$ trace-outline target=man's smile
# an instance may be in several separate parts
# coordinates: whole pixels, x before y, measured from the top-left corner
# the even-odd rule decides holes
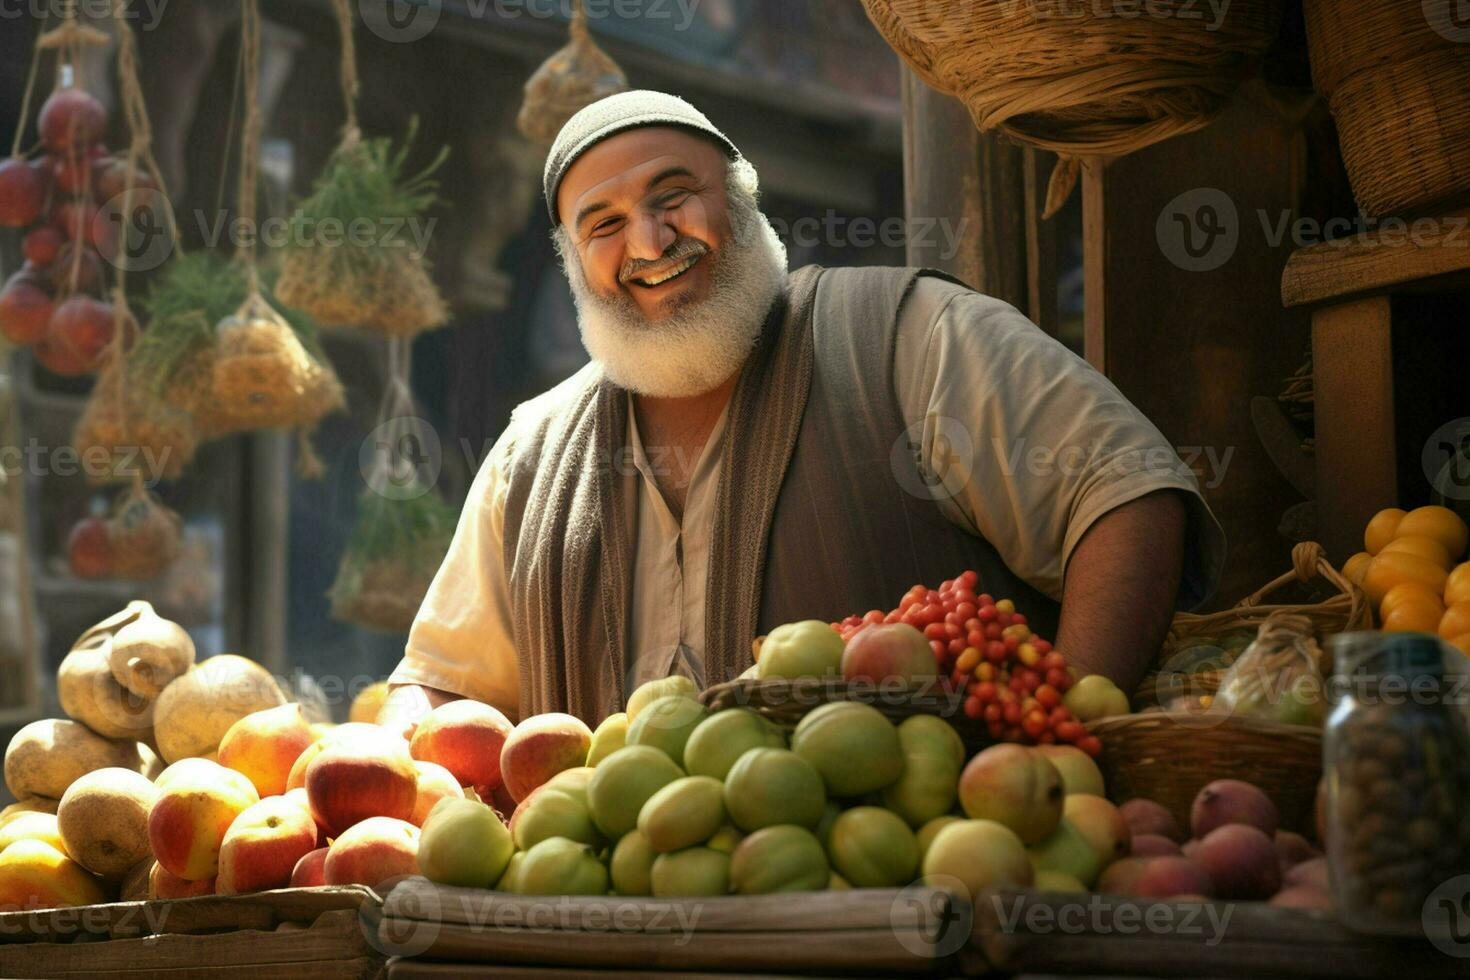
[[[683,276],[699,262],[703,255],[692,255],[658,272],[648,273],[633,277],[629,277],[626,281],[646,289],[654,289]]]

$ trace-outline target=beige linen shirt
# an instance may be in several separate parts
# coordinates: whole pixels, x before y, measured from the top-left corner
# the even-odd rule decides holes
[[[1192,495],[1189,546],[1181,604],[1192,607],[1212,592],[1224,560],[1224,534],[1200,495],[1196,477],[1160,433],[1112,384],[1006,303],[930,277],[920,277],[899,313],[894,383],[901,411],[931,477],[950,491],[937,503],[948,521],[989,541],[1012,571],[1048,596],[1060,600],[1067,561],[1084,532],[1103,514],[1146,493],[1173,487]],[[507,430],[476,476],[446,558],[427,593],[391,682],[423,684],[494,704],[514,714],[518,704],[518,666],[510,629],[510,605],[502,549],[506,486],[499,469]],[[656,467],[669,465],[657,450],[645,452],[630,409],[627,439],[639,486],[629,647],[633,655],[627,687],[679,671],[702,686],[705,595],[725,414],[717,424],[694,466],[681,524],[670,511],[653,478]]]

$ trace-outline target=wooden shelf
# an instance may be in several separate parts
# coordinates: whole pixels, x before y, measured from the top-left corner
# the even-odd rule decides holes
[[[1437,218],[1404,219],[1405,231],[1377,231],[1317,244],[1293,252],[1282,275],[1282,301],[1287,308],[1341,301],[1386,291],[1437,291],[1470,285],[1470,209]]]

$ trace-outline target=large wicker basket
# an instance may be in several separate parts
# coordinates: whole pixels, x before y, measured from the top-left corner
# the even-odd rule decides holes
[[[835,701],[852,701],[870,704],[896,724],[915,714],[931,714],[948,720],[960,735],[968,753],[974,753],[994,743],[983,723],[971,719],[961,710],[966,693],[945,690],[942,685],[913,689],[904,689],[885,684],[850,683],[840,678],[807,677],[795,679],[738,679],[706,688],[699,697],[712,712],[734,707],[748,707],[790,733],[807,713],[823,704]]]
[[[1131,699],[1136,708],[1157,705],[1161,676],[1172,675],[1171,661],[1176,654],[1196,640],[1217,636],[1241,628],[1257,629],[1272,614],[1289,611],[1307,617],[1320,637],[1340,632],[1372,628],[1370,604],[1362,591],[1332,566],[1320,544],[1302,541],[1292,549],[1293,568],[1243,599],[1232,608],[1209,614],[1176,614],[1162,648]],[[1317,603],[1296,605],[1266,601],[1274,594],[1293,582],[1327,587],[1333,594]],[[1190,676],[1191,693],[1208,695],[1214,693],[1224,675],[1223,670],[1194,672]],[[1323,665],[1325,674],[1331,665]]]
[[[1109,798],[1120,804],[1136,797],[1154,800],[1171,811],[1182,828],[1188,826],[1191,804],[1202,787],[1218,778],[1240,779],[1258,786],[1277,804],[1283,827],[1313,837],[1313,810],[1317,786],[1322,770],[1322,734],[1317,727],[1283,724],[1244,717],[1174,712],[1152,712],[1101,719],[1086,726],[1103,741],[1101,764]]]
[[[1470,24],[1457,24],[1453,18],[1457,0],[1382,0],[1368,4],[1357,0],[1306,0],[1304,7],[1314,82],[1336,118],[1342,152],[1357,203],[1371,215],[1448,211],[1470,201]]]
[[[1165,139],[1204,127],[1224,107],[1239,84],[1255,73],[1262,56],[1277,36],[1282,0],[1234,0],[1217,19],[1195,0],[1154,0],[1132,17],[1092,4],[1060,4],[1005,0],[938,2],[934,0],[862,0],[870,19],[909,66],[931,87],[961,98],[981,131],[996,129],[1018,140],[1063,155],[1047,198],[1048,215],[1060,207],[1077,176],[1079,158],[1108,158],[1124,155]]]

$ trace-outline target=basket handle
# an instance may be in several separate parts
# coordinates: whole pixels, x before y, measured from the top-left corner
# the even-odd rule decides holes
[[[1308,583],[1315,577],[1321,577],[1341,593],[1349,597],[1351,605],[1347,621],[1348,626],[1367,625],[1367,600],[1362,590],[1344,576],[1328,561],[1324,550],[1319,543],[1308,541],[1296,544],[1292,550],[1293,569],[1269,582],[1237,603],[1237,609],[1246,609],[1260,605],[1267,596],[1288,584],[1294,579],[1304,584]]]

